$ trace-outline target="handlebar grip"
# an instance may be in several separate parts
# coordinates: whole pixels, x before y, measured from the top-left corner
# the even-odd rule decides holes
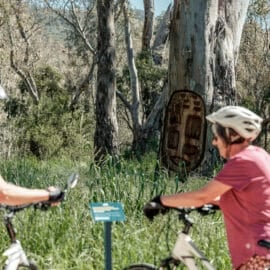
[[[44,210],[48,210],[49,207],[54,203],[63,201],[65,196],[65,192],[62,191],[58,189],[51,191],[49,191],[49,197],[48,201],[44,201],[33,204],[33,205],[35,209]]]
[[[49,198],[48,202],[51,203],[63,201],[63,200],[65,196],[65,192],[62,191],[58,189],[55,189],[57,190],[49,191]]]
[[[205,204],[207,205],[203,205],[202,207],[197,208],[197,210],[201,215],[205,215],[212,214],[216,212],[216,210],[219,210],[220,209],[219,206],[211,204]]]

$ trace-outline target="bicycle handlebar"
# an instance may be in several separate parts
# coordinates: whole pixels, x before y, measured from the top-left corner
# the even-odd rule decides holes
[[[41,201],[41,202],[25,204],[21,205],[17,205],[13,206],[0,204],[0,208],[4,209],[8,212],[11,213],[15,213],[23,210],[32,206],[36,209],[42,210],[46,210],[50,207],[53,202],[54,201],[47,200],[49,201]],[[68,190],[75,187],[77,183],[79,176],[77,173],[72,173],[69,177],[67,181],[67,183],[64,189],[65,190],[59,190],[59,194],[62,193],[63,195],[61,199],[61,201],[63,201]]]
[[[164,214],[168,212],[170,210],[175,210],[177,211],[179,215],[179,219],[185,221],[183,222],[188,221],[189,217],[188,216],[192,211],[196,211],[202,215],[206,215],[215,213],[215,211],[220,208],[219,207],[215,205],[209,204],[204,205],[200,207],[164,207],[161,203],[153,201],[151,201],[145,205],[143,210],[145,215],[148,219],[152,221],[155,216],[159,214]],[[193,222],[188,222],[191,223]]]
[[[33,206],[33,204],[31,203],[29,204],[27,204],[16,206],[5,205],[1,204],[0,207],[1,208],[6,210],[10,212],[18,212],[26,208]]]
[[[219,206],[211,204],[206,204],[200,207],[196,207],[178,208],[171,208],[177,211],[181,214],[188,214],[194,211],[195,211],[201,214],[202,215],[206,215],[215,213],[216,211],[220,209]]]

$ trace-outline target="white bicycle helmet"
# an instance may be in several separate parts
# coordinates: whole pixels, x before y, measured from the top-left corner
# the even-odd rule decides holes
[[[257,138],[261,130],[261,124],[263,119],[251,111],[243,107],[237,106],[227,106],[222,108],[215,112],[207,116],[206,115],[206,119],[214,124],[218,124],[226,128],[231,128],[237,132],[240,136],[248,140],[253,141]]]

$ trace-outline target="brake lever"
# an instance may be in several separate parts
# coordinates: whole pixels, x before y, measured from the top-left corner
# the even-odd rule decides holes
[[[37,209],[43,211],[47,211],[51,205],[50,204],[50,203],[43,202],[39,202],[39,203],[34,204],[34,209],[37,210]]]
[[[217,210],[221,209],[216,205],[210,204],[206,204],[199,208],[197,208],[197,210],[201,215],[205,215],[214,214],[216,211]]]

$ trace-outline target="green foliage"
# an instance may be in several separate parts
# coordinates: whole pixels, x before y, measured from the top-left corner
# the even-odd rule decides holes
[[[60,86],[61,78],[60,74],[50,67],[46,66],[36,71],[35,78],[36,83],[40,96],[40,100],[38,104],[34,104],[27,94],[27,90],[23,81],[18,84],[22,95],[22,99],[12,98],[6,104],[5,109],[11,122],[17,131],[16,144],[19,152],[26,154],[32,154],[37,157],[42,158],[51,157],[63,154],[67,152],[71,153],[77,156],[83,153],[84,149],[89,150],[89,139],[93,124],[87,114],[82,107],[78,107],[73,110],[69,108],[70,93]]]
[[[270,56],[269,51],[269,32],[268,28],[269,18],[269,3],[265,0],[252,0],[248,8],[247,18],[242,35],[237,72],[237,87],[241,97],[241,101],[242,105],[247,107],[256,112],[263,117],[268,117],[269,113],[269,92],[270,87],[269,80]]]
[[[155,263],[160,259],[168,256],[176,238],[177,234],[182,225],[172,211],[166,216],[158,216],[153,222],[149,222],[142,214],[142,207],[147,201],[157,194],[191,190],[198,188],[208,180],[197,177],[189,178],[187,182],[181,184],[177,178],[169,178],[165,171],[154,174],[156,163],[155,154],[146,156],[140,161],[113,160],[109,157],[102,168],[98,167],[92,162],[81,160],[73,162],[68,159],[56,159],[49,161],[40,161],[36,159],[21,159],[0,162],[0,170],[4,178],[15,183],[31,187],[46,187],[50,185],[56,185],[63,186],[69,174],[74,171],[79,172],[80,179],[77,187],[71,191],[65,202],[58,207],[50,209],[46,212],[36,211],[32,209],[19,213],[14,221],[18,237],[29,256],[37,261],[41,269],[58,269],[89,270],[104,269],[104,224],[99,222],[95,223],[90,213],[89,202],[98,202],[117,201],[122,203],[127,220],[123,222],[116,222],[112,224],[112,255],[113,269],[118,270],[132,263],[144,261],[150,263]],[[226,243],[223,221],[220,213],[206,217],[199,216],[194,213],[195,224],[192,232],[192,236],[197,244],[213,262],[217,269],[226,270],[231,268]],[[2,237],[0,244],[1,252],[8,246],[8,240],[4,227],[0,225],[0,233]]]
[[[267,0],[253,0],[250,2],[249,9],[249,16],[268,16],[269,14],[269,1]]]
[[[166,79],[167,69],[161,67],[154,64],[152,56],[149,52],[144,51],[137,55],[136,61],[136,65],[138,72],[138,76],[141,88],[142,102],[143,109],[146,117],[150,113],[154,105],[157,100],[157,98],[161,92],[164,81]],[[117,88],[123,93],[127,95],[131,95],[130,92],[130,77],[128,68],[127,66],[123,68],[122,74],[117,76]]]
[[[27,114],[27,107],[28,107],[25,101],[20,99],[16,97],[9,97],[9,98],[6,102],[4,107],[4,111],[8,114],[8,118],[13,118],[18,116],[19,115],[23,115]]]
[[[144,110],[147,117],[152,109],[161,91],[164,80],[166,79],[167,69],[161,67],[154,64],[152,56],[150,52],[146,51],[142,51],[137,57],[136,61],[136,65],[138,68],[138,74],[139,80],[141,84],[142,98],[144,106]]]

